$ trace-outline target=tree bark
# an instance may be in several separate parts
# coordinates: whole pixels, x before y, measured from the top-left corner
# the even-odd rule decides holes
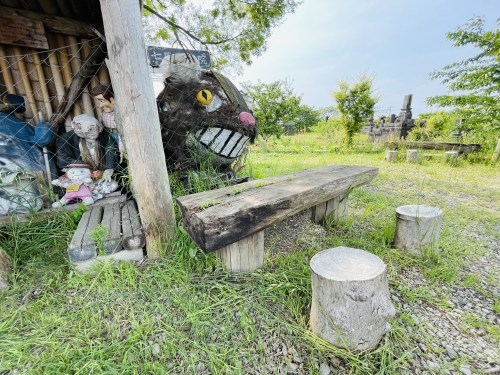
[[[395,315],[395,309],[391,302],[386,271],[386,266],[380,258],[366,251],[341,246],[323,251],[315,255],[310,262],[312,282],[312,296],[310,322],[311,329],[314,333],[336,346],[357,350],[364,350],[374,348],[379,342],[381,338],[390,328],[388,320]]]
[[[161,138],[160,127],[152,82],[147,65],[139,2],[135,0],[100,0],[109,58],[107,64],[114,91],[116,123],[125,145],[128,161],[132,190],[137,203],[146,238],[147,255],[151,258],[159,257],[161,249],[175,238],[176,224],[169,180]]]

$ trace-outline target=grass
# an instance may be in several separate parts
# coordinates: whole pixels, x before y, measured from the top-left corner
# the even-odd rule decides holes
[[[299,362],[306,373],[318,374],[321,362],[341,366],[353,374],[409,374],[415,371],[408,367],[415,350],[415,340],[426,340],[427,346],[439,356],[441,351],[433,346],[433,337],[424,337],[408,312],[401,310],[391,321],[392,328],[375,350],[359,353],[333,347],[307,330],[311,300],[309,260],[322,247],[309,241],[298,241],[289,252],[266,250],[264,269],[252,274],[229,274],[220,269],[213,254],[205,254],[198,249],[179,225],[177,240],[168,256],[158,261],[149,261],[140,266],[128,264],[102,264],[92,273],[82,275],[73,271],[66,257],[66,248],[79,216],[75,216],[61,215],[50,220],[11,225],[0,229],[0,245],[11,255],[14,266],[10,288],[0,293],[0,373],[11,371],[21,374],[146,374],[150,373],[195,374],[283,373]],[[498,173],[493,166],[460,160],[455,166],[434,160],[411,166],[399,161],[389,164],[383,160],[384,149],[359,138],[353,149],[347,149],[321,134],[311,133],[267,142],[266,152],[257,143],[249,153],[244,174],[259,178],[331,164],[354,164],[375,166],[380,168],[372,187],[356,189],[350,194],[348,219],[327,226],[326,246],[349,246],[365,249],[381,257],[387,265],[390,285],[402,303],[425,303],[444,310],[449,309],[449,296],[442,286],[472,288],[492,297],[479,276],[466,271],[466,264],[484,254],[483,237],[496,234],[494,224],[498,221]],[[392,249],[391,244],[395,229],[394,211],[399,205],[421,203],[443,207],[445,227],[442,233],[437,256],[418,259]],[[490,340],[498,340],[498,327],[475,315],[468,315],[461,323],[466,331],[481,327],[485,329]],[[192,178],[201,190],[214,181],[198,174]],[[184,194],[182,183],[171,175],[173,196]],[[409,270],[420,270],[420,280],[409,280],[403,276]],[[473,228],[479,237],[468,236],[468,228]],[[498,313],[500,303],[496,299],[492,308]],[[498,279],[485,280],[494,286]],[[280,238],[274,238],[274,246],[278,247]]]

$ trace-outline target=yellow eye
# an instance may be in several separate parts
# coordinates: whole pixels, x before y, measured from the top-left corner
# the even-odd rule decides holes
[[[198,101],[199,102],[205,106],[210,104],[213,98],[212,94],[209,90],[203,89],[198,92],[196,97]]]

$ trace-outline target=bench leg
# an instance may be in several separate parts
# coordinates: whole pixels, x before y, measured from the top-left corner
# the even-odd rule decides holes
[[[234,272],[252,272],[263,266],[264,258],[264,231],[260,231],[237,242],[231,244],[222,248],[217,251],[217,257],[222,263],[226,270]]]
[[[348,195],[349,194],[345,193],[328,201],[315,206],[312,209],[312,221],[318,224],[324,224],[325,220],[330,219],[336,222],[341,219],[346,219],[348,212]]]

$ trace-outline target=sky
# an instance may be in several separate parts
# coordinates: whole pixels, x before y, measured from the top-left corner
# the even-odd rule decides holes
[[[266,52],[256,58],[251,66],[244,69],[244,73],[237,77],[230,77],[238,84],[245,82],[255,83],[259,80],[265,84],[280,80],[287,80],[295,92],[302,97],[302,103],[318,109],[335,104],[331,93],[338,88],[338,81],[356,82],[364,73],[373,78],[374,93],[380,97],[376,110],[376,115],[395,113],[399,115],[405,94],[413,94],[412,111],[414,119],[419,113],[434,111],[440,108],[427,106],[425,102],[426,97],[447,93],[447,88],[437,80],[430,80],[429,73],[440,69],[446,65],[474,55],[478,51],[471,47],[453,47],[445,34],[464,24],[474,16],[483,16],[486,20],[486,29],[493,29],[500,14],[500,0],[304,0],[294,13],[287,15],[285,21],[271,33]]]

